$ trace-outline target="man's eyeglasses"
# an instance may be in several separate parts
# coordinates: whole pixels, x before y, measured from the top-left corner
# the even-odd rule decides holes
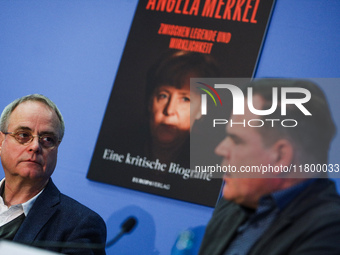
[[[14,137],[17,142],[24,145],[27,145],[32,142],[35,137],[38,137],[40,143],[42,147],[51,149],[55,147],[59,144],[60,141],[55,135],[51,134],[36,135],[32,135],[32,133],[27,131],[18,131],[16,132],[1,132],[5,134],[5,135],[9,135],[13,137]]]

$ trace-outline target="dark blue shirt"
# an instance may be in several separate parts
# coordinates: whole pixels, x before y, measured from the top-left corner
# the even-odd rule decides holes
[[[223,255],[246,255],[255,243],[262,235],[268,228],[276,218],[281,211],[301,192],[314,180],[308,180],[287,189],[282,190],[278,191],[266,196],[263,196],[259,201],[258,206],[256,210],[251,210],[244,208],[248,216],[247,220],[238,228],[235,236],[233,240]]]

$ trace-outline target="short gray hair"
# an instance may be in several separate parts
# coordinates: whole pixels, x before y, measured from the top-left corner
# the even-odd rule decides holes
[[[272,145],[279,139],[284,137],[290,140],[295,146],[300,148],[301,153],[308,159],[308,163],[312,162],[319,163],[327,163],[329,150],[331,142],[336,133],[336,128],[327,99],[321,87],[312,81],[300,79],[287,79],[266,78],[253,81],[244,88],[245,91],[249,87],[253,87],[253,95],[259,95],[266,101],[262,109],[269,109],[272,105],[272,88],[277,87],[280,94],[281,88],[290,87],[298,87],[307,89],[311,94],[311,99],[304,105],[309,109],[312,114],[311,116],[305,116],[297,107],[287,106],[286,119],[295,119],[300,123],[294,128],[285,128],[281,125],[272,126],[271,122],[267,122],[259,131],[266,145]],[[281,118],[281,108],[279,103],[276,111],[267,117],[274,120]],[[295,92],[295,98],[300,96]],[[293,98],[294,93],[290,93]]]
[[[58,117],[60,124],[60,128],[59,132],[60,134],[60,138],[58,139],[62,140],[65,130],[65,124],[61,113],[55,103],[53,102],[48,98],[47,97],[40,94],[32,94],[17,99],[15,100],[5,107],[1,115],[0,120],[0,127],[1,131],[6,132],[8,131],[9,120],[10,116],[17,106],[24,102],[30,101],[34,101],[43,103],[46,105],[56,113]]]

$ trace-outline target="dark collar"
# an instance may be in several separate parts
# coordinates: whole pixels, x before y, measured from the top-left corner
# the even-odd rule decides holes
[[[317,179],[310,179],[301,182],[289,188],[281,190],[276,191],[269,195],[265,196],[262,197],[259,202],[259,206],[267,201],[269,196],[271,199],[276,205],[279,209],[280,210],[282,210],[296,197],[312,183]]]

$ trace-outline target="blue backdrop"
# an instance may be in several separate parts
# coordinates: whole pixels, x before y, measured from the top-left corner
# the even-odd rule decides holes
[[[114,186],[93,182],[86,179],[86,175],[119,63],[137,4],[137,0],[30,0],[0,0],[0,108],[3,109],[11,101],[26,94],[41,93],[51,98],[58,106],[62,112],[66,123],[66,133],[59,150],[59,160],[53,179],[62,192],[78,200],[99,213],[107,223],[109,240],[118,231],[121,221],[130,215],[135,215],[139,220],[138,226],[133,233],[124,237],[113,247],[107,250],[107,254],[169,254],[178,234],[184,229],[204,226],[210,218],[213,209]],[[255,77],[317,77],[324,78],[340,76],[340,0],[277,0]],[[340,94],[340,86],[325,89],[331,104],[336,105]],[[331,160],[337,164],[340,145],[336,143],[332,145]],[[339,117],[339,109],[333,115]],[[339,128],[339,118],[335,117]],[[4,176],[1,170],[0,177]]]

